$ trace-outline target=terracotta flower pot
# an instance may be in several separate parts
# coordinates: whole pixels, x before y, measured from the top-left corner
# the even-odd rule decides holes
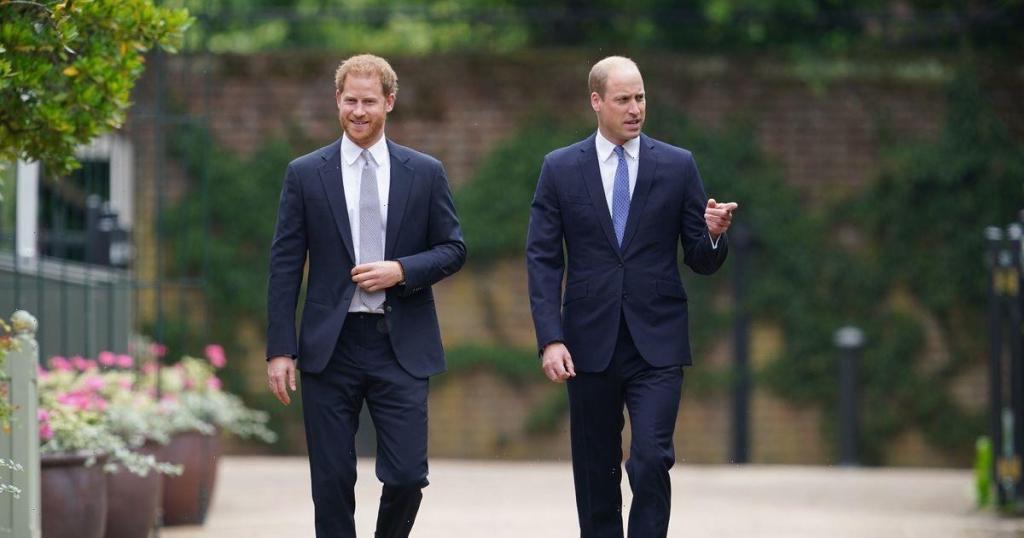
[[[105,474],[102,469],[105,457],[101,457],[91,466],[85,467],[87,456],[75,454],[41,455],[41,521],[42,538],[103,538],[107,507],[107,486]]]
[[[162,475],[152,470],[144,478],[130,472],[122,467],[115,473],[107,473],[107,490],[108,506],[106,522],[105,538],[147,538],[156,524],[162,489]],[[137,451],[146,455],[155,455],[159,460],[161,447],[150,442]]]
[[[161,456],[163,461],[184,466],[183,474],[179,476],[165,476],[163,482],[163,524],[167,526],[182,525],[201,525],[205,520],[208,508],[213,495],[220,452],[220,441],[218,435],[206,435],[196,432],[188,432],[175,435],[167,446],[163,447]]]

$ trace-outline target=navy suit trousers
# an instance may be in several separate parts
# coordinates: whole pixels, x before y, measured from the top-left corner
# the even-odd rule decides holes
[[[400,366],[389,341],[383,315],[349,313],[331,359],[323,371],[316,374],[302,373],[302,397],[306,435],[310,462],[317,538],[355,538],[354,514],[355,506],[356,457],[354,439],[361,409],[365,399],[377,432],[376,476],[383,484],[375,537],[379,538],[408,537],[422,498],[421,489],[427,485],[427,404],[428,380],[410,375]]]
[[[626,467],[633,496],[628,525],[628,538],[664,538],[667,533],[671,501],[670,469],[675,462],[673,434],[680,401],[683,373],[681,366],[653,367],[642,358],[634,343],[623,315],[611,362],[605,370],[596,373],[580,372],[568,381],[570,409],[572,460],[577,504],[582,538],[623,538],[621,489],[622,433],[624,425],[623,406],[628,410],[631,427],[630,455]]]

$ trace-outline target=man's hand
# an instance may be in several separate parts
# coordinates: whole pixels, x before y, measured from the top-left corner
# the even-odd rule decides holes
[[[373,292],[383,290],[394,286],[405,279],[404,271],[400,263],[396,261],[381,261],[357,265],[351,271],[352,280],[362,289],[369,292]]]
[[[564,344],[560,342],[554,342],[546,346],[543,351],[542,369],[549,379],[554,382],[561,383],[568,379],[576,375],[570,353]]]
[[[268,384],[270,389],[280,402],[286,405],[290,404],[290,399],[287,388],[294,392],[296,388],[295,365],[295,360],[288,356],[277,356],[272,358],[268,361],[267,368]]]
[[[732,217],[732,212],[738,208],[738,204],[734,202],[726,203],[718,203],[713,199],[709,199],[705,211],[705,219],[710,235],[715,239],[727,231],[731,223]]]

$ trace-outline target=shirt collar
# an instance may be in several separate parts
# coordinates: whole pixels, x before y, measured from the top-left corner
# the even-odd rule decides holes
[[[354,143],[345,133],[342,138],[341,147],[341,157],[346,166],[352,166],[361,156],[363,149]],[[384,163],[388,157],[387,143],[384,135],[379,140],[369,148],[367,148],[379,168]]]
[[[601,162],[608,160],[613,154],[616,146],[610,141],[606,139],[598,129],[595,140],[597,155]],[[626,141],[623,145],[625,154],[631,159],[637,160],[640,146],[640,137],[638,136]]]

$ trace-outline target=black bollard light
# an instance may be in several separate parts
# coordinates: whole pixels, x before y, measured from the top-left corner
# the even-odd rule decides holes
[[[840,465],[847,466],[855,466],[859,464],[857,452],[857,447],[859,434],[857,385],[858,363],[865,339],[863,331],[859,328],[854,326],[845,326],[836,331],[834,337],[835,346],[841,351],[839,380],[840,388],[839,411]]]

